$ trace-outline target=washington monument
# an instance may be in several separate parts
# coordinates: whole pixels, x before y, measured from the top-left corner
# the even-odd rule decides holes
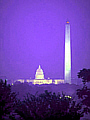
[[[71,84],[71,50],[70,37],[70,25],[69,21],[67,21],[65,27],[65,72],[64,70],[65,76],[64,77],[65,83],[67,83]]]

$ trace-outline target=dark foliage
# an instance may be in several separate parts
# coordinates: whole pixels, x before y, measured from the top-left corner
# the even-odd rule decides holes
[[[32,120],[30,119],[35,120],[51,120],[49,119],[56,120],[69,120],[67,119],[72,120],[80,120],[80,117],[84,115],[80,112],[77,111],[81,109],[81,105],[75,105],[75,101],[71,102],[73,100],[67,97],[66,98],[64,94],[63,93],[61,97],[59,93],[57,96],[54,92],[53,95],[50,91],[49,93],[46,89],[45,93],[38,95],[40,96],[35,96],[31,94],[27,94],[27,97],[24,98],[26,99],[21,102],[22,101],[18,101],[18,103],[16,111],[21,117],[22,118],[24,119],[22,120]],[[71,103],[71,107],[70,105]]]
[[[84,85],[86,82],[90,82],[90,69],[85,69],[85,68],[81,70],[80,69],[80,73],[79,71],[77,76],[79,77],[77,78],[81,78]]]
[[[82,89],[77,89],[77,94],[79,99],[81,99],[82,105],[86,105],[85,106],[83,110],[83,112],[87,114],[89,112],[90,114],[90,88],[87,88],[86,83],[87,81],[87,83],[90,82],[90,69],[85,69],[85,67],[82,71],[81,69],[79,73],[78,71],[78,78],[81,78],[84,85]]]
[[[83,105],[87,106],[83,108],[85,109],[83,109],[85,113],[89,113],[88,112],[90,113],[90,88],[87,88],[86,86],[81,89],[77,89],[77,93],[79,100],[81,97],[82,101],[82,105]]]
[[[12,115],[13,110],[14,111],[15,106],[15,102],[16,98],[15,100],[16,95],[13,91],[13,93],[11,93],[11,86],[6,84],[8,83],[7,82],[6,79],[4,83],[2,79],[0,79],[0,120],[2,120],[3,118],[3,120],[7,118],[9,119],[9,117],[13,118]]]

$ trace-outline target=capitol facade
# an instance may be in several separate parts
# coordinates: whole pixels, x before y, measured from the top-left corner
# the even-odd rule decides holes
[[[44,78],[44,74],[43,69],[42,71],[40,64],[37,70],[36,69],[35,79],[25,79],[27,80],[21,79],[15,80],[14,82],[18,81],[22,83],[26,82],[29,83],[36,85],[35,84],[41,85],[42,84],[57,84],[64,83],[64,79],[55,79],[53,80],[49,78],[47,79]]]

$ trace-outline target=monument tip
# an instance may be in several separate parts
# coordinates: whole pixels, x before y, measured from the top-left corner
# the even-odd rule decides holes
[[[68,23],[69,23],[69,21],[65,22]]]

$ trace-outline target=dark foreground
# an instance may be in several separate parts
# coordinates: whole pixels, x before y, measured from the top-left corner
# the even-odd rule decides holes
[[[18,92],[14,92],[11,90],[11,86],[7,84],[6,79],[4,83],[1,79],[0,81],[0,120],[80,120],[84,115],[85,114],[89,114],[90,112],[90,89],[86,87],[81,88],[77,90],[76,91],[76,95],[74,96],[70,95],[66,95],[66,94],[62,92],[60,94],[60,92],[56,94],[56,93],[48,91],[49,90],[41,91],[40,93],[36,92],[36,94],[31,94],[30,92],[25,95],[22,100],[18,97],[20,97]],[[86,119],[89,120],[89,119],[90,118]],[[26,89],[28,88],[23,88]]]

